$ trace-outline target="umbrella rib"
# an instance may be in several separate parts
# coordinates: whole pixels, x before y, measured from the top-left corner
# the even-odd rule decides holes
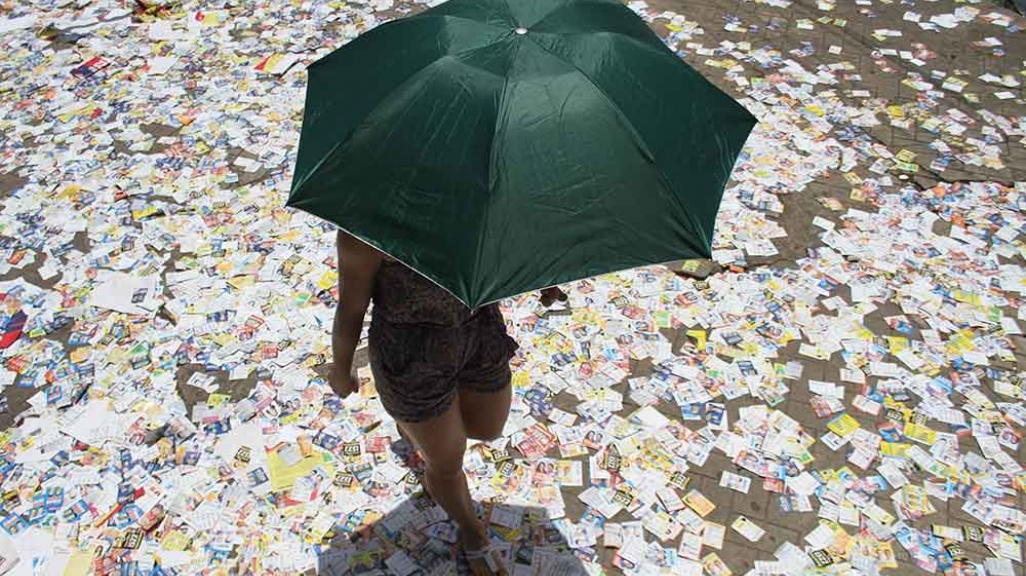
[[[710,81],[686,63],[681,61],[678,57],[662,44],[661,39],[659,46],[647,44],[639,39],[619,32],[609,31],[604,34],[627,40],[631,44],[655,56],[665,59],[670,58],[669,63],[679,66],[683,65],[685,70],[695,76],[698,81],[711,85]],[[674,195],[682,211],[688,218],[688,223],[701,239],[704,244],[708,245],[711,249],[713,238],[707,238],[704,229],[694,220],[690,211],[686,210],[678,198]],[[734,161],[720,163],[729,177]],[[721,140],[716,137],[716,145],[722,153]],[[660,174],[662,178],[666,178],[665,174],[660,168]],[[577,33],[563,36],[573,36]],[[709,114],[708,108],[705,114]]]
[[[683,65],[686,70],[694,75],[702,82],[712,85],[709,80],[681,60],[660,42],[660,47],[648,44],[636,38],[617,32],[609,32],[610,35],[626,39],[632,44],[658,57],[665,58],[669,57],[675,65]],[[708,245],[711,249],[713,238],[707,238],[703,227],[694,221],[692,214],[688,211],[674,194],[675,199],[683,212],[688,218],[688,223],[701,239],[703,244]],[[724,164],[728,178],[734,163]],[[716,142],[718,148],[722,151],[719,137]],[[666,178],[665,174],[660,168],[660,174],[662,178]],[[705,112],[708,116],[708,108]]]
[[[354,123],[353,128],[346,134],[337,140],[330,150],[323,154],[314,166],[298,184],[293,186],[290,195],[290,202],[296,194],[308,181],[313,180],[325,163],[341,148],[345,145],[356,131],[366,123],[367,119],[373,116],[383,104],[389,101],[391,97],[412,82],[416,80],[426,71],[451,58],[455,58],[468,53],[490,46],[490,44],[485,44],[450,54],[446,54],[422,67],[394,86],[379,100],[378,104],[370,108],[358,122]]]
[[[701,227],[695,225],[692,214],[684,206],[667,176],[656,160],[654,154],[623,111],[588,74],[573,62],[550,50],[533,39],[529,37],[526,38],[545,52],[576,69],[581,76],[589,82],[614,111],[624,124],[655,169],[663,186],[686,218],[686,225],[692,232],[698,236],[702,244],[711,246],[711,239],[707,238]],[[695,250],[700,254],[705,253],[705,249]],[[691,240],[687,240],[689,244],[694,244]]]
[[[489,161],[487,175],[488,180],[486,201],[484,205],[484,215],[481,219],[482,227],[478,234],[478,243],[475,258],[474,266],[475,280],[477,271],[480,270],[480,264],[483,257],[485,236],[484,229],[487,225],[491,209],[491,205],[496,178],[496,156],[495,151],[497,138],[501,128],[500,124],[504,123],[508,90],[510,83],[509,74],[515,60],[519,54],[520,48],[520,43],[516,43],[514,49],[508,60],[503,85],[496,108],[496,116],[489,148]]]
[[[617,1],[610,2],[603,0],[579,0],[575,2],[566,4],[547,14],[534,25],[542,24],[554,15],[566,10],[574,9],[589,4],[593,4],[601,6],[607,6],[612,9],[623,11],[624,17],[637,18],[634,12],[625,5]],[[552,34],[562,36],[608,34],[614,34],[631,38],[643,43],[642,39],[630,35],[624,32],[601,28],[597,29],[583,30],[576,32],[568,32],[541,30],[532,27],[532,32],[538,34]],[[650,47],[665,46],[662,39],[645,24],[641,29],[648,39],[655,43]]]
[[[662,58],[671,57],[674,61],[682,63],[676,55],[669,51],[656,35],[656,39],[660,42],[659,46],[647,43],[640,39],[622,32],[611,30],[604,30],[590,31],[568,32],[532,31],[535,34],[554,36],[564,38],[578,36],[613,36],[627,40],[636,45]]]
[[[422,13],[414,18],[423,19],[432,19],[436,18],[460,20],[484,26],[505,30],[507,26],[496,24],[462,16],[450,14],[442,14]],[[511,32],[512,34],[512,28],[510,28]]]

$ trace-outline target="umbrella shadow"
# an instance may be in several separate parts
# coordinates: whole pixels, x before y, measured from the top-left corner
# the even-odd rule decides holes
[[[400,503],[385,515],[376,514],[371,510],[357,510],[337,529],[334,537],[321,549],[318,559],[318,574],[322,576],[442,576],[472,574],[457,541],[456,526],[439,506],[423,493],[417,493]],[[560,521],[552,519],[545,508],[507,504],[477,504],[479,515],[485,520],[494,547],[502,557],[510,576],[584,576],[588,574],[577,551],[571,549],[560,528]]]

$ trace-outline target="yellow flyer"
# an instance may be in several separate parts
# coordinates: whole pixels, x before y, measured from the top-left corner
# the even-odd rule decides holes
[[[301,459],[292,466],[288,466],[278,452],[274,451],[268,454],[268,467],[272,491],[277,492],[291,489],[298,479],[310,473],[317,467],[323,467],[330,478],[334,475],[334,467],[329,456],[323,453],[316,453]]]
[[[846,437],[860,427],[859,423],[854,418],[847,414],[842,414],[831,421],[828,425],[829,430],[842,437]]]
[[[691,508],[702,517],[706,516],[714,510],[716,506],[706,497],[697,490],[691,490],[683,497],[683,501]]]

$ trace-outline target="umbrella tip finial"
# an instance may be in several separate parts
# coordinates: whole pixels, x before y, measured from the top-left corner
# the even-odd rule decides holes
[[[517,27],[515,30],[516,34],[521,35],[525,35],[528,31],[526,28],[522,27]]]

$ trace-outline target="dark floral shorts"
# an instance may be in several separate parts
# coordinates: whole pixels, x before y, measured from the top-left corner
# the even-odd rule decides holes
[[[380,400],[388,413],[399,422],[422,422],[441,415],[451,406],[454,397],[462,388],[478,392],[498,392],[510,384],[511,374],[509,362],[519,345],[508,335],[500,310],[495,304],[483,308],[463,324],[455,327],[421,324],[391,323],[380,318],[372,318],[369,334],[370,365]]]

